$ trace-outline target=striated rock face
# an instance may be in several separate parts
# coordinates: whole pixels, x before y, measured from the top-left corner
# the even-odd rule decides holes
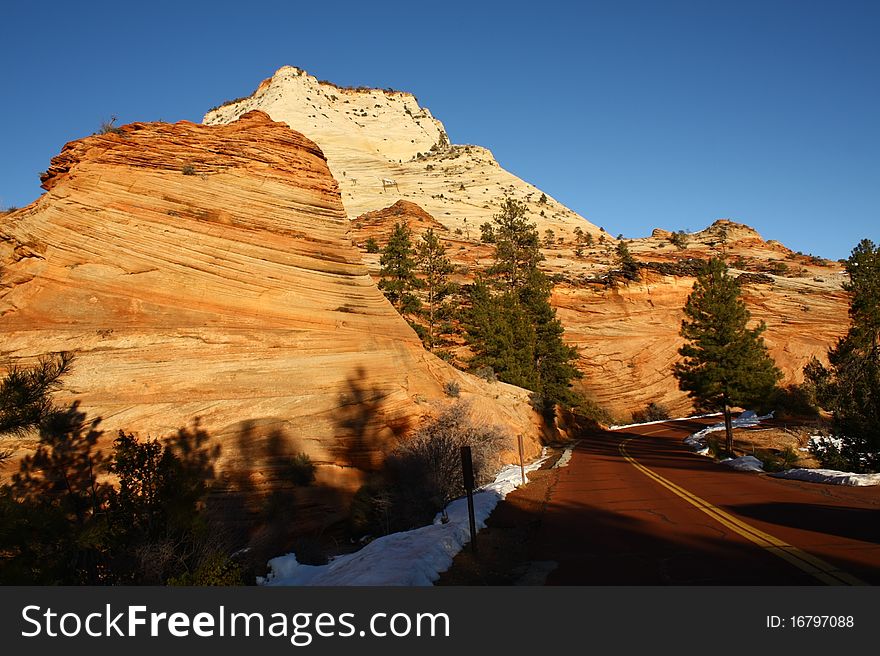
[[[275,480],[285,458],[304,451],[318,466],[318,481],[299,520],[322,526],[340,517],[348,496],[402,434],[447,402],[444,384],[456,381],[479,421],[498,423],[527,436],[528,456],[537,453],[539,425],[522,390],[503,384],[490,384],[457,371],[423,349],[417,337],[376,288],[349,236],[350,225],[321,149],[313,142],[261,112],[248,112],[229,125],[135,124],[67,144],[42,179],[47,193],[30,206],[3,217],[0,227],[0,323],[4,364],[26,364],[47,351],[73,350],[78,358],[59,401],[79,401],[90,416],[101,416],[108,440],[117,428],[160,437],[196,420],[222,447],[219,467],[231,480],[245,480],[257,489]]]
[[[479,224],[491,219],[505,195],[524,201],[545,242],[543,267],[557,282],[552,300],[566,329],[566,339],[581,348],[582,391],[622,420],[651,401],[662,402],[678,413],[692,409],[671,375],[671,364],[676,361],[683,304],[691,289],[699,263],[713,256],[725,256],[736,274],[747,273],[744,295],[754,317],[769,324],[764,338],[789,383],[802,380],[802,367],[813,355],[821,358],[847,327],[847,298],[841,287],[843,277],[837,264],[793,253],[779,242],[765,241],[755,229],[723,218],[703,230],[686,236],[684,249],[672,244],[673,231],[657,228],[649,238],[630,240],[629,249],[640,262],[651,265],[640,282],[607,287],[599,281],[616,267],[613,250],[617,240],[548,196],[543,203],[540,190],[504,171],[485,148],[451,145],[441,124],[409,94],[370,89],[341,89],[313,78],[300,69],[285,67],[263,83],[252,96],[207,112],[204,123],[220,125],[255,107],[301,131],[320,144],[341,187],[346,211],[355,217],[354,242],[362,246],[367,237],[374,236],[380,245],[398,216],[404,216],[417,233],[421,224],[412,218],[426,213],[448,229],[441,234],[459,271],[476,272],[489,264],[493,249],[479,242]],[[576,246],[575,228],[591,236],[592,244]],[[364,257],[374,275],[378,272],[378,255]]]

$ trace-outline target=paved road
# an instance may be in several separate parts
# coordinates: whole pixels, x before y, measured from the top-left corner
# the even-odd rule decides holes
[[[682,444],[682,438],[703,426],[697,421],[658,424],[589,435],[578,443],[568,467],[557,470],[555,481],[548,487],[539,526],[529,540],[529,558],[534,562],[554,561],[556,565],[546,577],[546,584],[680,584],[763,585],[880,584],[880,489],[812,484],[729,470],[689,451]],[[507,499],[516,506],[517,491]]]

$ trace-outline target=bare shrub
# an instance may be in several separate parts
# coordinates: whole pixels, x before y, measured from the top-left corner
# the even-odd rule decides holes
[[[464,494],[461,461],[461,446],[471,446],[475,479],[479,486],[491,481],[494,466],[498,464],[499,456],[509,438],[500,427],[476,424],[470,417],[468,403],[457,402],[421,428],[408,440],[399,446],[392,456],[390,465],[406,478],[422,481],[422,485],[438,511],[450,501]]]
[[[453,381],[447,381],[444,385],[444,393],[448,396],[452,398],[458,398],[460,394],[460,386],[457,382]]]
[[[479,486],[491,481],[495,470],[500,464],[500,454],[510,443],[510,437],[499,427],[477,422],[471,418],[469,403],[458,401],[422,426],[387,458],[381,481],[374,481],[360,490],[352,507],[351,520],[355,531],[383,534],[426,524],[452,500],[464,495],[461,460],[461,446],[471,446],[475,479]]]
[[[487,365],[483,365],[478,367],[472,371],[473,375],[478,377],[489,382],[498,382],[498,378],[493,368]]]

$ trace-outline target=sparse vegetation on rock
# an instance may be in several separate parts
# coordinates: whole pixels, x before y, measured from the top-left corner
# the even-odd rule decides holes
[[[683,250],[687,248],[688,238],[687,234],[684,230],[680,230],[670,234],[669,239],[670,243],[677,247],[679,250]]]
[[[106,134],[118,134],[122,133],[122,128],[116,125],[117,118],[114,114],[109,120],[102,121],[99,127],[97,134],[105,135]]]
[[[635,281],[639,279],[639,266],[635,259],[631,254],[626,241],[619,241],[616,247],[617,264],[620,272],[624,278],[629,281]]]

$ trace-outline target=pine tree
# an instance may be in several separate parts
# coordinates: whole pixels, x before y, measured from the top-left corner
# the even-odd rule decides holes
[[[620,241],[616,246],[617,263],[624,276],[627,280],[634,281],[639,279],[639,269],[638,264],[631,254],[625,241]]]
[[[534,391],[542,409],[550,413],[557,403],[574,404],[576,400],[570,386],[571,381],[581,375],[573,364],[577,357],[577,350],[562,341],[563,328],[550,304],[551,283],[537,265],[541,261],[540,242],[536,226],[527,220],[525,205],[509,198],[504,201],[500,213],[493,218],[492,231],[496,243],[495,261],[488,271],[490,279],[478,281],[470,290],[471,307],[465,322],[471,346],[475,353],[474,365],[490,366],[501,380]]]
[[[526,205],[509,197],[504,200],[500,212],[493,217],[493,231],[495,239],[495,262],[489,270],[490,275],[496,276],[511,290],[516,290],[523,286],[527,280],[537,268],[538,263],[544,259],[540,252],[540,241],[536,225],[526,219]]]
[[[829,367],[825,368],[815,359],[805,369],[806,380],[814,386],[819,404],[833,413],[833,423],[836,434],[842,441],[841,454],[849,467],[857,471],[880,471],[880,248],[865,238],[854,248],[845,266],[851,280],[843,286],[851,295],[849,314],[851,323],[848,333],[828,352]]]
[[[446,248],[430,227],[421,237],[422,241],[418,249],[418,266],[423,278],[428,315],[428,350],[433,350],[435,341],[438,306],[450,292],[449,275],[454,269],[446,254]]]
[[[12,367],[0,383],[0,437],[6,435],[19,436],[31,430],[39,428],[55,409],[50,394],[61,386],[61,378],[71,370],[73,355],[68,351],[41,357],[37,364],[30,368]],[[12,454],[8,450],[0,449],[0,464]]]
[[[416,313],[420,307],[420,302],[412,292],[420,287],[421,283],[416,276],[416,263],[411,238],[411,231],[405,222],[400,222],[395,225],[390,238],[380,258],[380,273],[381,279],[379,287],[401,315]]]
[[[73,360],[73,354],[66,352],[42,357],[33,368],[12,367],[0,383],[0,434],[20,434],[37,427],[53,407],[50,398],[51,392],[60,387],[62,377],[70,370]]]
[[[681,335],[688,341],[678,350],[685,360],[674,365],[674,375],[678,380],[680,389],[687,392],[695,401],[698,408],[723,411],[726,430],[726,448],[728,453],[733,454],[731,406],[744,407],[758,402],[769,395],[781,376],[766,348],[761,334],[767,327],[762,323],[753,328],[749,328],[750,315],[741,297],[738,282],[727,275],[726,265],[719,258],[714,258],[706,264],[685,304]]]
[[[479,278],[470,289],[470,308],[465,318],[469,344],[476,355],[472,365],[482,367],[489,366],[501,381],[535,391],[541,386],[535,365],[536,337],[535,327],[514,292],[494,292],[485,279]]]

